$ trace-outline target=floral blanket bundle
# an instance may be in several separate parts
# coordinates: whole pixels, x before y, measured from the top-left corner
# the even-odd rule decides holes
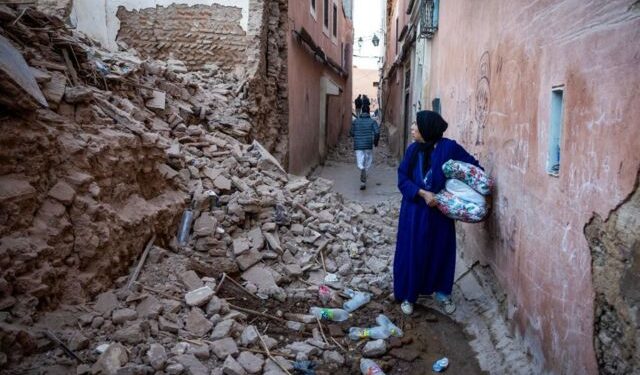
[[[452,160],[450,160],[443,164],[442,168],[445,175],[448,179],[456,179],[465,183],[479,193],[486,196],[491,194],[493,182],[489,176],[480,168],[468,163]]]
[[[449,160],[443,166],[443,172],[448,179],[444,189],[436,195],[437,206],[442,213],[452,219],[470,223],[476,223],[485,219],[489,211],[486,202],[485,196],[490,195],[492,189],[493,183],[489,176],[480,168],[468,163],[453,160]]]

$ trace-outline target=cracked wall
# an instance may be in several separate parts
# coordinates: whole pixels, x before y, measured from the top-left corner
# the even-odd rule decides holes
[[[594,343],[600,374],[628,374],[640,368],[640,291],[638,287],[640,283],[640,188],[640,172],[634,192],[623,203],[610,213],[606,219],[596,213],[585,227],[585,233],[592,256],[592,274],[595,296],[594,329]]]

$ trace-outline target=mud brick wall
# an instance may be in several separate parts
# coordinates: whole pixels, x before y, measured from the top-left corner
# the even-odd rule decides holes
[[[245,32],[240,25],[242,16],[241,8],[224,6],[214,4],[210,6],[202,5],[175,5],[129,11],[123,7],[119,8],[117,16],[121,24],[117,39],[136,49],[141,55],[159,59],[175,58],[181,60],[191,69],[200,69],[206,64],[213,63],[226,70],[231,70],[239,64],[245,64],[247,57],[246,50],[248,46]]]
[[[247,108],[248,114],[252,121],[251,136],[256,139],[279,160],[283,167],[287,169],[289,135],[288,128],[288,119],[287,50],[286,35],[288,16],[288,0],[251,0],[248,33],[248,44],[253,47],[247,51],[247,63],[248,79],[246,87],[247,98],[250,104]]]

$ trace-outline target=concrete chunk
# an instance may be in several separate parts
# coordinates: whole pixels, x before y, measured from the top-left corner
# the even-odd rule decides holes
[[[232,328],[235,323],[233,319],[228,319],[222,321],[216,325],[211,335],[211,340],[215,340],[223,338],[229,336]]]
[[[242,254],[236,258],[236,262],[238,263],[238,267],[243,271],[248,269],[252,266],[259,262],[262,258],[262,254],[255,249],[251,249],[251,250]]]
[[[115,343],[110,345],[104,353],[102,353],[91,369],[92,374],[100,374],[115,375],[119,369],[125,365],[128,361],[128,355],[125,347],[117,343]]]
[[[224,375],[246,375],[247,373],[243,367],[230,355],[229,355],[224,362],[222,370]]]
[[[209,286],[205,286],[191,291],[185,295],[185,299],[186,303],[190,306],[203,306],[214,296],[214,292]]]
[[[186,318],[186,329],[196,336],[201,337],[205,335],[210,331],[214,324],[207,319],[199,308],[193,308]]]
[[[243,237],[241,237],[233,240],[233,250],[235,255],[237,256],[248,250],[251,246],[249,240]]]
[[[256,374],[261,373],[262,369],[264,365],[264,360],[260,357],[248,351],[244,351],[239,354],[237,361],[247,373],[252,374]]]
[[[210,344],[213,352],[217,358],[221,359],[225,358],[230,355],[234,355],[238,353],[238,348],[235,341],[231,337],[227,337],[222,339],[214,341]]]
[[[153,296],[148,296],[140,302],[136,308],[139,317],[145,319],[153,319],[157,318],[162,311],[163,307],[159,300]]]
[[[180,275],[180,279],[185,286],[190,291],[203,287],[204,286],[203,282],[194,270],[190,270],[185,272]]]
[[[242,346],[248,346],[254,343],[258,340],[258,333],[256,327],[252,325],[246,327],[243,331],[241,335],[240,342]]]
[[[115,310],[112,315],[112,321],[116,324],[121,324],[127,321],[131,321],[136,319],[137,317],[137,312],[132,309],[127,308],[123,309]]]
[[[385,341],[381,339],[378,340],[373,340],[368,342],[364,347],[362,352],[364,357],[377,357],[381,356],[387,352],[387,346]]]
[[[118,300],[116,296],[113,292],[109,291],[99,295],[93,309],[100,313],[104,316],[108,316],[111,315],[112,311],[118,307]]]
[[[155,343],[151,344],[149,349],[147,352],[147,358],[150,364],[156,371],[160,371],[164,369],[166,363],[167,357],[166,351],[164,347],[159,344]]]
[[[209,371],[194,355],[190,354],[184,354],[176,357],[175,356],[175,360],[179,363],[184,366],[185,369],[189,375],[209,375]]]

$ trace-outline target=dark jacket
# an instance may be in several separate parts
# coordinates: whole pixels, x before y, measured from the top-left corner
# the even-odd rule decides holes
[[[362,100],[362,105],[365,106],[370,106],[371,104],[370,99],[366,96],[364,96]]]
[[[353,120],[350,132],[350,136],[354,138],[354,150],[369,150],[373,148],[375,139],[379,137],[380,131],[378,123],[370,117],[369,113],[364,113],[354,120]]]
[[[355,108],[357,109],[361,109],[363,105],[363,102],[361,97],[359,96],[355,99],[354,104],[355,102]]]

